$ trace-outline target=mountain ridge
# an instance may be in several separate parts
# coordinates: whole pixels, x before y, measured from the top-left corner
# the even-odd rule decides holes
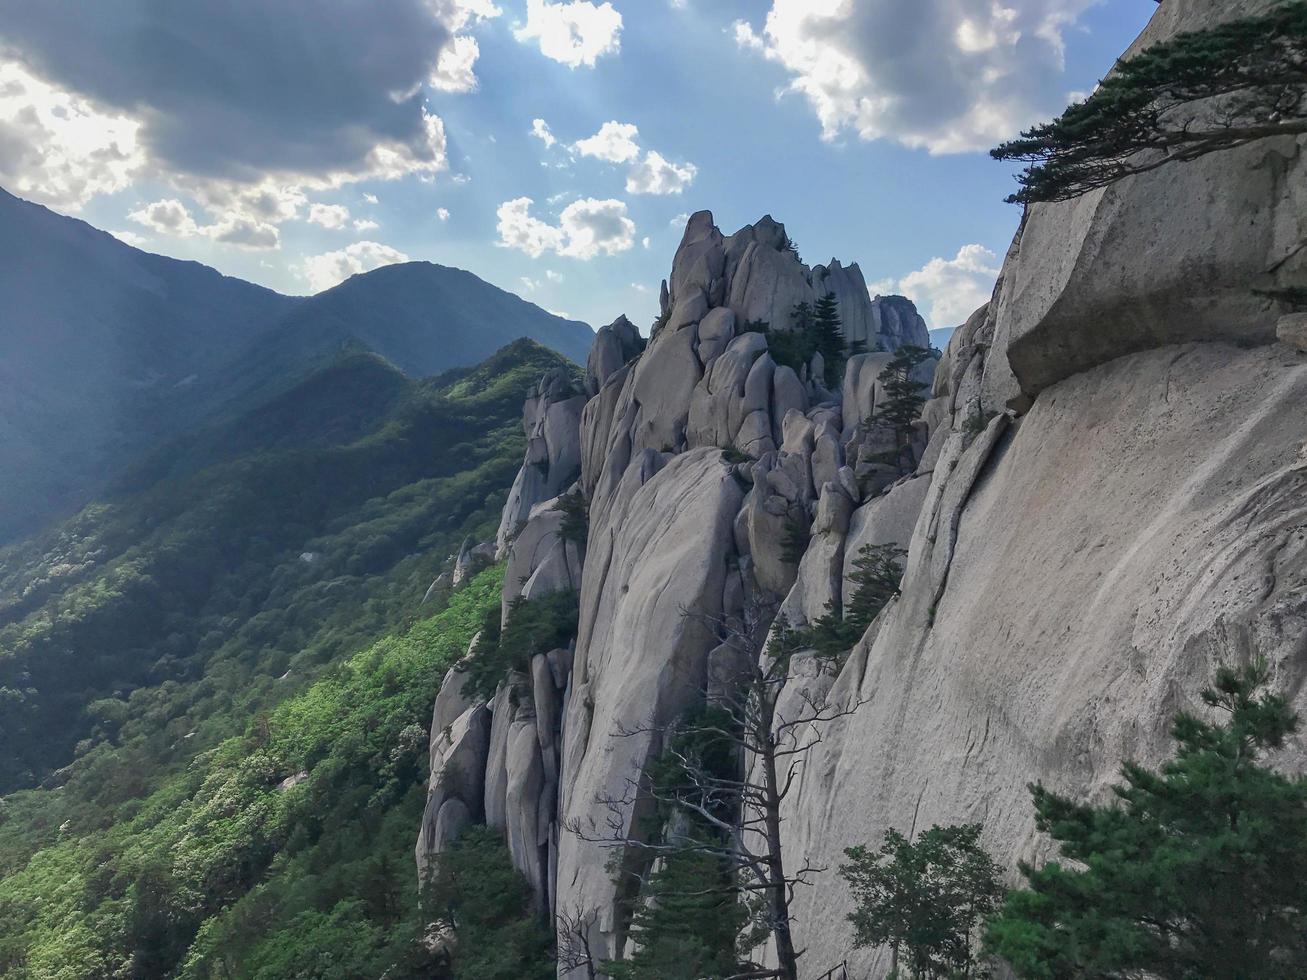
[[[521,335],[538,339],[574,360],[584,358],[594,333],[584,324],[557,317],[463,270],[418,261],[361,273],[314,297],[286,296],[195,262],[153,254],[125,243],[83,221],[0,191],[0,378],[0,532],[0,542],[33,531],[55,516],[72,513],[139,455],[288,377],[303,376],[318,359],[355,344],[375,351],[415,377],[478,363]]]

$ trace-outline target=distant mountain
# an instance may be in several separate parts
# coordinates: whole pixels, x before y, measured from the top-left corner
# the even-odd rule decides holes
[[[37,529],[52,517],[75,510],[140,454],[266,390],[303,375],[342,349],[370,350],[414,377],[478,363],[509,342],[527,336],[575,360],[583,360],[593,335],[587,325],[559,318],[466,272],[421,262],[389,267],[359,276],[312,298],[288,297],[200,265],[146,253],[86,224],[0,191],[0,541]]]
[[[933,329],[929,331],[930,341],[932,346],[940,350],[944,350],[947,346],[953,334],[957,328],[955,327]]]
[[[383,267],[351,278],[337,286],[305,300],[268,331],[246,346],[227,366],[199,388],[203,397],[211,391],[242,395],[305,371],[313,364],[344,349],[361,349],[379,353],[410,377],[425,377],[456,367],[479,363],[503,346],[519,338],[529,338],[583,365],[595,334],[585,323],[562,319],[463,270],[421,261]]]

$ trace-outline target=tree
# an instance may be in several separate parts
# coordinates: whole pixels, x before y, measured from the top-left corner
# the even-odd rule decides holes
[[[811,327],[815,340],[815,350],[822,355],[824,366],[824,383],[827,388],[833,390],[841,384],[846,362],[851,355],[865,352],[865,345],[862,341],[852,345],[847,344],[843,332],[843,326],[834,292],[827,292],[816,304],[812,314]]]
[[[530,887],[512,865],[506,847],[493,830],[483,827],[468,827],[450,848],[440,854],[422,897],[434,920],[455,933],[452,948],[452,975],[461,980],[549,980],[556,974],[550,953],[550,936],[533,912]]]
[[[617,737],[658,739],[664,744],[663,763],[628,781],[624,793],[595,801],[610,814],[606,822],[571,820],[566,829],[584,839],[618,849],[619,860],[628,867],[692,857],[716,862],[725,880],[706,882],[698,875],[697,895],[724,893],[745,900],[751,923],[750,948],[770,938],[779,964],[775,970],[752,966],[735,977],[797,979],[801,951],[794,946],[790,908],[796,887],[810,885],[822,868],[788,861],[781,833],[784,803],[795,789],[804,759],[821,741],[825,726],[854,713],[864,700],[833,700],[801,684],[791,685],[787,708],[782,711],[781,694],[796,677],[793,649],[769,648],[760,657],[773,611],[750,601],[740,617],[697,617],[718,637],[720,662],[732,664],[712,696],[709,710],[674,725],[617,730]],[[628,822],[628,815],[643,809],[687,815],[688,821],[667,819],[658,833]],[[668,781],[667,766],[678,776]]]
[[[812,649],[821,657],[831,660],[838,666],[847,652],[861,639],[874,619],[891,600],[899,595],[906,552],[893,545],[869,545],[860,549],[849,578],[854,587],[849,601],[844,607],[838,594],[827,603],[827,612],[806,629],[794,628],[782,617],[773,628],[773,643],[791,650]]]
[[[681,853],[671,853],[660,859],[642,889],[632,919],[632,935],[638,946],[628,961],[604,963],[603,973],[615,980],[700,980],[731,977],[739,971],[737,939],[747,919],[747,911],[732,886],[729,871],[719,856],[687,850]],[[714,836],[705,828],[705,838]],[[712,843],[721,843],[719,834]]]
[[[861,846],[845,849],[850,862],[839,869],[857,900],[857,909],[848,916],[855,928],[856,947],[892,946],[894,965],[892,972],[897,973],[901,948],[906,951],[907,976],[919,980],[930,978],[969,978],[986,974],[977,971],[976,927],[999,907],[1005,892],[1000,882],[1001,869],[979,845],[980,824],[930,828],[914,843],[896,831],[889,830],[879,851],[872,852]]]
[[[1008,959],[1019,975],[1034,978],[1150,976],[1168,980],[1257,978],[1267,980],[1307,977],[1307,781],[1273,772],[1261,760],[1299,728],[1299,719],[1280,695],[1258,692],[1269,678],[1264,660],[1241,668],[1221,667],[1203,702],[1226,716],[1222,725],[1182,711],[1173,721],[1176,755],[1156,772],[1128,762],[1113,805],[1080,804],[1039,786],[1031,786],[1038,828],[1059,842],[1062,856],[1076,865],[1052,861],[1039,868],[1020,866],[1029,888],[1013,892],[987,931],[986,948]]]
[[[886,400],[875,408],[871,422],[884,422],[894,426],[903,443],[910,441],[912,425],[920,416],[925,403],[923,386],[913,378],[916,367],[932,357],[930,349],[905,344],[896,350],[894,358],[887,363],[880,376],[880,381],[886,395]]]
[[[1271,136],[1307,133],[1307,2],[1296,0],[1276,7],[1261,16],[1236,20],[1206,30],[1180,34],[1121,62],[1088,99],[1070,106],[1058,120],[1035,127],[990,152],[997,160],[1020,160],[1031,164],[1018,178],[1020,190],[1007,201],[1024,204],[1069,199],[1129,176]]]

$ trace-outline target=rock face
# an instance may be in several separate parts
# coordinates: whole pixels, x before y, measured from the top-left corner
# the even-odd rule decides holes
[[[949,473],[938,468],[915,532],[903,594],[839,679],[870,701],[845,725],[829,732],[787,826],[800,853],[819,864],[838,865],[844,846],[878,841],[886,829],[921,830],[933,825],[983,821],[986,847],[1003,863],[1044,855],[1025,786],[1033,779],[1077,796],[1104,798],[1124,757],[1154,763],[1167,754],[1169,717],[1179,707],[1192,707],[1217,663],[1264,653],[1275,667],[1277,687],[1301,693],[1307,669],[1301,653],[1307,634],[1307,421],[1291,408],[1307,397],[1307,360],[1274,346],[1248,352],[1223,344],[1190,344],[1131,355],[1059,383],[1043,392],[1015,432],[944,451]],[[799,944],[878,977],[888,968],[884,960],[854,949],[842,913],[850,901],[839,878],[829,876],[801,897]],[[1301,767],[1307,756],[1295,749],[1288,762]]]
[[[544,907],[592,912],[591,947],[602,959],[632,942],[623,910],[640,896],[618,892],[600,836],[639,827],[627,794],[659,747],[658,729],[725,690],[738,667],[713,620],[765,601],[801,625],[851,601],[853,564],[863,546],[892,544],[906,551],[903,586],[833,676],[801,659],[780,714],[814,689],[867,702],[851,717],[828,728],[799,771],[784,823],[787,863],[837,867],[845,847],[947,823],[983,822],[986,847],[1007,865],[1048,852],[1035,828],[1026,785],[1033,779],[1080,797],[1106,798],[1123,757],[1154,764],[1168,753],[1171,713],[1194,702],[1218,662],[1265,655],[1299,709],[1307,704],[1307,357],[1302,316],[1264,295],[1307,286],[1301,141],[1270,140],[1128,181],[1071,203],[1031,208],[1008,254],[993,298],[954,333],[933,374],[920,421],[895,428],[876,418],[887,397],[882,374],[898,346],[928,343],[924,323],[901,297],[869,298],[857,265],[804,267],[771,217],[724,236],[706,211],[692,216],[662,291],[660,318],[646,347],[624,319],[598,333],[581,397],[543,382],[526,409],[532,448],[504,515],[514,529],[504,601],[580,586],[576,646],[535,658],[528,675],[509,676],[490,706],[466,704],[449,680],[435,711],[449,734],[433,740],[432,787],[418,860],[470,819],[497,825]],[[810,978],[847,959],[851,975],[885,976],[888,957],[852,947],[843,881],[829,871],[796,895],[797,937]],[[816,365],[781,365],[759,324],[784,332],[795,303],[836,294],[847,335],[869,349],[849,359],[838,391],[826,391]],[[1268,3],[1166,0],[1140,43]],[[558,494],[580,494],[590,513],[587,544],[562,541]],[[468,783],[442,777],[454,753],[486,762]],[[1307,748],[1296,742],[1284,764],[1307,769]],[[560,404],[553,438],[543,419]]]
[[[1028,398],[1057,381],[1127,353],[1195,340],[1264,342],[1273,339],[1277,313],[1289,312],[1270,297],[1307,279],[1307,140],[1282,136],[1140,175],[1068,202],[1032,206],[1014,253],[1005,264],[1003,289],[999,291],[996,346],[1005,348],[1022,393]],[[1227,4],[1208,0],[1167,0],[1127,55],[1180,32],[1267,10],[1276,0],[1241,0]]]
[[[528,442],[526,460],[514,483],[504,510],[496,539],[496,557],[502,559],[506,556],[510,544],[537,504],[555,498],[578,477],[580,464],[579,419],[587,397],[579,391],[563,369],[557,369],[545,375],[528,398],[524,408],[524,427]],[[614,341],[612,332],[602,336],[606,347]]]

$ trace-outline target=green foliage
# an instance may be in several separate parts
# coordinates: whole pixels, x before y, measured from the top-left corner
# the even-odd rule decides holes
[[[724,462],[729,465],[736,465],[754,462],[753,457],[733,446],[729,446],[722,449],[721,457]]]
[[[139,774],[184,761],[236,732],[232,721],[256,715],[336,661],[400,624],[462,537],[492,535],[497,513],[524,451],[520,417],[523,394],[559,357],[533,344],[516,344],[478,369],[413,383],[368,355],[350,354],[282,394],[138,467],[116,494],[41,537],[0,552],[0,792],[69,778],[61,769],[101,745],[140,752],[136,763],[117,750],[121,774],[104,774],[105,805],[139,793]],[[386,396],[367,403],[381,412],[367,423],[358,416],[356,380],[385,388]],[[117,716],[101,718],[88,706],[118,701]]]
[[[601,972],[615,980],[723,980],[740,972],[736,942],[749,914],[718,859],[706,854],[685,852],[669,855],[650,876],[632,918],[632,936],[638,947],[627,961],[603,963]]]
[[[798,303],[791,313],[791,328],[787,331],[775,331],[764,321],[748,321],[741,331],[762,333],[767,338],[769,353],[777,364],[790,367],[798,374],[810,365],[814,354],[821,353],[825,371],[821,380],[828,389],[834,390],[841,384],[848,356],[863,352],[865,346],[861,342],[851,346],[847,344],[842,332],[842,323],[834,293],[827,293],[814,307],[806,302]]]
[[[705,810],[719,821],[731,823],[740,803],[718,785],[710,788],[692,774],[707,773],[719,780],[736,779],[741,762],[737,741],[729,734],[737,727],[731,715],[720,708],[704,707],[687,716],[683,728],[672,734],[668,748],[645,770],[653,806],[643,821],[648,838],[661,839],[673,849],[663,854],[634,899],[630,931],[638,947],[628,960],[603,963],[602,972],[616,980],[709,980],[731,976],[739,972],[738,938],[749,916],[732,874],[717,855],[705,852],[720,842],[720,830],[698,811]]]
[[[436,858],[434,873],[424,889],[423,902],[433,920],[454,931],[452,953],[446,966],[449,976],[461,980],[552,980],[556,973],[550,952],[552,937],[533,910],[530,887],[512,865],[507,848],[496,832],[483,826],[466,828],[452,847]]]
[[[559,536],[566,542],[574,543],[579,549],[584,549],[588,541],[589,519],[588,504],[583,493],[579,490],[560,496],[554,508],[563,514]]]
[[[521,341],[477,368],[414,383],[369,355],[349,354],[267,401],[138,466],[114,494],[43,537],[0,552],[0,774],[6,818],[0,821],[0,975],[17,980],[174,976],[184,980],[389,977],[398,980],[436,976],[413,883],[412,842],[425,802],[426,725],[442,674],[461,656],[489,610],[498,611],[503,572],[489,570],[456,594],[419,601],[460,540],[490,536],[525,448],[519,415],[526,390],[561,358]]]
[[[539,599],[529,600],[520,596],[513,600],[503,627],[499,629],[500,615],[498,608],[489,613],[473,653],[459,667],[468,674],[467,689],[471,695],[487,700],[493,697],[499,684],[511,670],[528,674],[533,656],[568,646],[576,636],[579,612],[578,592],[568,590],[552,593]]]
[[[75,810],[69,797],[81,789],[74,781],[59,793],[17,794],[30,833],[42,834],[33,803],[44,803],[44,820],[68,819],[22,866],[12,868],[0,882],[0,966],[14,980],[96,978],[115,974],[118,964],[128,964],[126,975],[206,980],[234,976],[268,979],[290,977],[336,980],[385,974],[398,978],[430,977],[431,960],[419,942],[423,924],[412,883],[411,838],[425,802],[426,727],[441,675],[465,650],[486,609],[497,606],[502,574],[495,568],[452,597],[447,609],[354,655],[250,724],[248,729],[198,756],[142,799],[107,813]]]
[[[1007,199],[1014,203],[1066,200],[1133,175],[1276,134],[1307,132],[1307,3],[1295,0],[1274,6],[1261,16],[1233,20],[1202,31],[1183,33],[1117,63],[1114,70],[1085,101],[1070,106],[1058,120],[1037,126],[991,151],[995,159],[1025,161],[1031,164],[1018,178],[1021,190]]]
[[[880,381],[886,392],[886,400],[876,408],[874,420],[891,424],[899,431],[901,438],[906,439],[911,431],[912,423],[920,418],[925,401],[922,385],[913,378],[913,373],[918,366],[933,356],[930,349],[905,344],[895,352],[895,357],[886,365],[881,374]]]
[[[853,586],[849,603],[841,610],[838,599],[827,603],[827,613],[805,629],[792,627],[783,616],[777,619],[773,648],[793,653],[803,649],[813,649],[819,657],[840,661],[862,637],[875,618],[890,601],[899,595],[906,552],[892,545],[864,545],[854,562],[850,580]]]
[[[811,539],[811,531],[808,523],[794,518],[787,518],[784,525],[783,535],[781,545],[781,558],[786,564],[797,565],[801,562]]]
[[[849,916],[855,930],[856,947],[889,945],[902,954],[905,975],[917,980],[987,976],[987,972],[978,967],[975,935],[978,925],[1001,904],[1004,891],[1000,883],[1001,869],[979,845],[980,825],[933,827],[912,842],[896,831],[888,831],[880,849],[874,853],[861,846],[845,850],[850,862],[839,870],[851,887],[857,907]]]
[[[1021,865],[1030,888],[1013,892],[987,932],[986,947],[1009,960],[1020,976],[1036,978],[1148,976],[1169,980],[1255,978],[1270,980],[1307,977],[1307,781],[1275,772],[1262,759],[1299,728],[1299,719],[1280,695],[1259,692],[1270,676],[1264,661],[1240,668],[1222,667],[1202,700],[1226,718],[1217,724],[1188,713],[1177,714],[1171,731],[1177,743],[1176,756],[1156,771],[1125,763],[1115,805],[1075,803],[1040,786],[1032,786],[1038,828],[1059,842],[1062,855],[1075,865],[1052,861],[1039,868]]]
[[[979,410],[968,416],[963,425],[963,432],[967,435],[973,437],[978,436],[986,430],[989,424],[998,414],[993,411],[983,411]]]

